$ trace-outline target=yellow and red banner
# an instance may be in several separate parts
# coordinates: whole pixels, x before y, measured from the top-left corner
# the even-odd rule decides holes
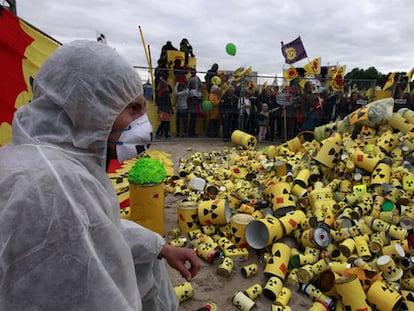
[[[319,75],[321,72],[321,57],[320,57],[313,59],[313,60],[305,65],[304,64],[305,76]]]
[[[283,74],[285,81],[289,83],[291,81],[298,77],[298,73],[295,67],[291,66],[290,67],[290,68],[286,70],[283,70]]]
[[[345,70],[346,66],[344,65],[342,66],[338,66],[334,69],[331,69],[332,76],[329,86],[332,91],[340,91],[344,92],[344,80]]]
[[[406,75],[407,79],[407,84],[405,88],[404,93],[410,93],[410,83],[412,79],[414,72],[414,66],[409,72],[408,71]]]
[[[387,78],[387,79],[384,85],[382,90],[384,90],[384,91],[390,88],[394,85],[394,81],[396,73],[397,72],[392,72]]]
[[[56,41],[21,19],[14,15],[5,8],[0,5],[0,68],[2,68],[0,76],[0,146],[7,144],[11,141],[11,125],[14,113],[21,106],[29,103],[32,98],[32,83],[35,76],[40,67],[49,56],[60,44]]]

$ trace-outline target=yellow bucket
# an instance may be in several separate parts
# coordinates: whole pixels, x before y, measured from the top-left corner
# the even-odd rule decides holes
[[[348,310],[354,311],[361,310],[372,310],[370,306],[366,302],[367,298],[359,279],[354,275],[350,276],[341,276],[335,280],[335,287],[338,293],[342,298],[343,306]]]
[[[228,201],[224,199],[218,199],[214,200],[201,201],[199,202],[198,213],[198,217],[201,225],[220,224],[226,224],[230,222],[231,212],[230,207]]]
[[[274,276],[278,277],[279,279],[284,280],[286,276],[288,270],[289,262],[291,255],[291,248],[287,245],[283,243],[274,243],[272,246],[272,252],[269,259],[267,261],[266,265],[264,269],[264,274],[269,277]]]
[[[190,299],[191,298],[192,298],[194,293],[193,290],[192,286],[190,282],[185,282],[181,284],[174,287],[174,290],[176,295],[179,302],[180,303]]]
[[[256,219],[252,216],[247,214],[243,214],[239,213],[241,214],[236,214],[231,217],[230,220],[230,225],[231,231],[230,235],[230,240],[239,247],[244,248],[248,246],[245,235],[246,228],[248,224],[252,221]]]
[[[393,128],[398,130],[404,134],[406,134],[413,131],[414,127],[414,124],[411,123],[401,115],[397,113],[394,113],[391,118],[392,119],[388,120],[388,124],[392,126]]]
[[[403,301],[403,297],[396,290],[390,289],[384,281],[377,280],[370,286],[367,292],[367,299],[370,304],[377,306],[378,310],[388,310],[390,311],[395,310],[399,310],[400,305]]]
[[[257,141],[256,137],[254,136],[239,130],[235,130],[232,134],[231,136],[231,140],[233,143],[242,147],[245,149],[253,149],[256,147]]]
[[[321,148],[320,149],[314,158],[315,160],[331,169],[333,169],[339,162],[339,158],[341,154],[341,149],[342,149],[341,145],[339,145],[332,141],[326,140],[321,144]]]
[[[190,201],[181,202],[177,209],[178,215],[178,227],[181,233],[186,234],[191,231],[200,228],[200,224],[198,216],[198,203],[196,202]]]
[[[268,216],[263,219],[257,219],[250,222],[247,226],[245,232],[245,237],[248,245],[255,249],[261,249],[272,244],[279,239],[283,237],[284,233],[283,226],[279,219],[272,216]]]
[[[165,200],[164,195],[164,183],[158,184],[141,185],[133,184],[129,184],[130,200],[130,220],[131,220],[143,226],[164,236],[165,232],[164,219],[165,219],[164,212],[164,204]]]

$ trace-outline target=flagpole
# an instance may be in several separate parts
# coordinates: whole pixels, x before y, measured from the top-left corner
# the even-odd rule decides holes
[[[139,30],[141,39],[145,54],[148,66],[149,66],[150,62],[148,52],[146,48],[145,40],[144,39],[142,29],[140,25],[139,26]]]
[[[153,87],[155,86],[154,81],[153,70],[151,54],[150,45],[148,45],[147,51],[148,49],[149,64],[149,68],[151,80],[151,83]],[[154,92],[152,92],[152,99],[154,99]]]
[[[148,49],[149,49],[149,44],[147,50],[146,46],[142,30],[141,26],[139,24],[139,29],[141,40],[144,50],[148,66],[150,69],[150,73],[152,85],[153,89],[154,87],[154,83],[152,75],[152,69],[150,56],[149,52],[150,53]],[[151,93],[154,94],[154,92]]]
[[[284,112],[284,133],[285,143],[287,140],[287,121],[286,110],[286,106],[283,106]]]
[[[306,57],[308,61],[309,64],[311,62],[308,55],[307,54],[306,52]],[[302,42],[301,38],[299,34],[298,37],[300,38],[301,42]],[[302,43],[302,44],[303,44],[304,43]]]

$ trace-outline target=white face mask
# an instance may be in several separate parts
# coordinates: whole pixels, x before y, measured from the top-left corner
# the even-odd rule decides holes
[[[146,113],[136,119],[126,128],[122,132],[116,144],[116,149],[118,161],[121,162],[136,157],[143,152],[149,148],[153,137],[151,124]]]

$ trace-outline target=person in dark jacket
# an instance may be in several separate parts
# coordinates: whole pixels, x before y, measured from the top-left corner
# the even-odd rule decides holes
[[[221,100],[220,109],[223,131],[222,135],[224,141],[229,141],[231,137],[231,133],[238,128],[239,111],[238,106],[238,97],[235,92],[235,88],[231,85],[223,95]]]
[[[165,45],[162,46],[161,50],[160,59],[164,60],[167,64],[168,55],[168,51],[177,51],[178,49],[173,46],[171,41],[167,41]]]
[[[169,76],[169,70],[167,67],[167,65],[166,60],[163,59],[159,59],[158,62],[158,66],[155,68],[154,73],[154,78],[155,90],[159,89],[158,88],[159,81],[162,80],[167,81]]]
[[[217,63],[214,63],[211,67],[207,72],[205,76],[205,79],[207,88],[207,92],[210,92],[210,89],[212,85],[211,79],[215,76],[218,76],[218,69],[219,67]]]
[[[182,65],[181,62],[182,62],[181,59],[176,58],[174,61],[173,71],[175,76],[175,83],[182,83],[187,84],[187,78],[186,76],[188,72],[188,68],[187,67]]]
[[[183,38],[181,42],[180,43],[180,51],[184,53],[185,57],[185,60],[184,65],[187,66],[188,64],[189,57],[195,57],[194,52],[193,54],[193,49],[191,45],[188,40],[189,39]]]
[[[171,115],[173,114],[171,99],[171,95],[172,91],[171,88],[166,81],[162,80],[159,83],[159,89],[157,93],[156,102],[158,109],[158,116],[160,123],[159,127],[156,134],[158,137],[162,135],[167,139],[170,138],[169,131]]]
[[[307,81],[305,84],[303,93],[301,99],[301,112],[303,117],[303,121],[301,131],[313,131],[317,125],[319,121],[318,113],[315,108],[316,102],[316,98],[313,92],[313,86],[311,81]]]

